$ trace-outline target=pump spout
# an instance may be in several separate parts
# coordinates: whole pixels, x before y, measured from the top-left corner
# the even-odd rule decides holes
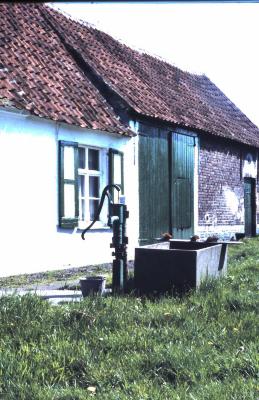
[[[94,224],[99,218],[104,202],[106,196],[107,196],[109,205],[109,209],[110,208],[110,204],[113,204],[112,197],[109,191],[110,190],[113,188],[117,190],[118,192],[120,191],[120,187],[118,185],[114,184],[112,184],[105,186],[105,188],[103,190],[99,205],[95,216],[93,221],[91,223],[81,234],[81,237],[84,241],[85,239],[85,234]],[[110,217],[109,220],[110,222]]]

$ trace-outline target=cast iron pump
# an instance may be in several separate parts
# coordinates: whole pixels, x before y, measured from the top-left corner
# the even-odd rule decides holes
[[[113,260],[112,279],[112,289],[113,293],[118,292],[123,292],[125,289],[128,277],[127,262],[127,249],[128,239],[126,236],[126,220],[129,215],[126,205],[119,203],[114,203],[110,192],[113,188],[120,192],[120,186],[112,184],[106,186],[103,190],[99,205],[93,221],[81,234],[82,239],[85,240],[85,234],[94,224],[98,219],[104,203],[105,197],[108,197],[108,220],[107,225],[113,228],[113,233],[112,242],[109,247],[114,248],[112,255],[116,258]]]

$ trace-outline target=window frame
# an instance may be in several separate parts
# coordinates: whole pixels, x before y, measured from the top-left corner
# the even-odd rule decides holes
[[[77,146],[80,148],[84,148],[86,150],[85,155],[85,169],[79,168],[78,164],[78,176],[85,176],[85,220],[80,219],[80,214],[79,212],[78,227],[80,229],[85,229],[92,221],[90,218],[90,200],[100,200],[101,196],[101,190],[107,185],[108,179],[108,169],[107,148],[99,147],[81,143]],[[107,210],[108,212],[106,201],[105,202],[101,212],[99,221],[95,221],[94,228],[99,229],[108,228],[107,222]],[[94,170],[88,169],[89,150],[97,150],[99,154],[98,158],[99,164],[99,170]],[[90,196],[89,190],[90,180],[91,176],[99,177],[99,197]],[[80,202],[81,199],[78,187],[78,201]]]
[[[80,203],[82,199],[79,192],[79,184],[78,187],[79,214],[78,225],[79,229],[83,229],[89,225],[92,221],[90,217],[90,200],[100,200],[101,196],[101,187],[105,187],[105,174],[105,168],[107,171],[107,163],[104,163],[103,156],[104,150],[106,149],[81,143],[77,145],[79,149],[82,148],[85,150],[85,169],[80,168],[78,163],[78,177],[84,176],[85,186],[85,194],[84,198],[85,202],[85,220],[80,219],[81,204]],[[94,170],[88,169],[89,150],[98,150],[98,160],[99,170]],[[91,176],[99,178],[99,187],[98,189],[99,193],[99,197],[90,196],[90,178]],[[105,221],[105,211],[107,215],[107,208],[106,210],[103,209],[100,216],[100,220],[95,222],[95,228],[102,228],[108,225]]]
[[[120,165],[121,182],[120,185],[122,189],[119,194],[122,196],[124,195],[124,154],[120,151],[112,148],[100,147],[94,145],[63,140],[58,140],[58,227],[66,229],[73,229],[75,228],[84,229],[93,221],[90,221],[90,209],[89,200],[100,200],[101,194],[101,189],[108,184],[114,183],[115,176],[114,165]],[[100,220],[95,223],[94,229],[110,229],[107,224],[107,216],[108,212],[107,201],[105,201],[104,206],[100,214]],[[98,150],[99,170],[89,170],[88,165],[89,149]],[[99,197],[90,196],[89,189],[89,176],[95,176],[99,177]],[[73,174],[70,163],[67,170],[71,172],[71,176],[64,177],[65,169],[65,162],[72,160],[71,155],[64,149],[71,146],[74,150],[73,156],[74,158],[74,172]],[[79,203],[84,198],[87,203],[87,215],[85,215],[85,220],[80,220]],[[85,168],[79,168],[79,148],[83,148],[86,150],[85,155]],[[85,195],[83,196],[79,192],[79,176],[84,176],[85,184]],[[69,191],[65,190],[65,185],[73,185],[74,194],[74,201],[73,208],[71,208],[71,198],[73,200]],[[69,208],[73,210],[75,215],[65,216],[65,205]],[[120,155],[120,164],[114,161],[114,155]],[[114,197],[113,190],[111,195]],[[115,202],[118,202],[116,197]]]

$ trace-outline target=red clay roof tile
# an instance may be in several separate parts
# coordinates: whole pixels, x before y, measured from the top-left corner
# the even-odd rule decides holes
[[[120,122],[113,109],[105,100],[97,89],[84,74],[72,56],[66,49],[62,41],[80,53],[84,60],[104,81],[112,89],[138,114],[176,125],[205,132],[254,146],[259,147],[259,130],[205,75],[196,75],[185,72],[165,62],[146,54],[142,54],[120,43],[105,33],[79,22],[75,21],[44,5],[18,4],[0,4],[1,25],[0,30],[0,106],[11,105],[29,110],[36,115],[84,127],[131,135],[131,131]]]
[[[126,135],[133,135],[130,129],[121,124],[113,110],[79,68],[47,21],[40,12],[41,6],[30,4],[8,3],[10,4],[0,4],[1,25],[0,30],[0,106],[10,106],[27,109],[33,114],[65,123],[78,125],[84,127]]]
[[[137,113],[181,126],[198,130],[254,146],[259,147],[259,129],[204,75],[197,75],[182,71],[178,68],[149,55],[133,50],[117,41],[105,33],[87,25],[68,18],[62,14],[47,7],[43,7],[44,14],[55,26],[64,40],[82,55],[86,63],[94,69],[114,91],[118,93]]]

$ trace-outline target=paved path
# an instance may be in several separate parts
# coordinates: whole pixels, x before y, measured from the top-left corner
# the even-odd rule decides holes
[[[53,289],[45,288],[50,286],[48,285],[43,285],[39,288],[16,288],[0,289],[0,298],[4,296],[16,295],[23,296],[27,294],[35,294],[45,300],[49,300],[53,304],[58,304],[62,302],[68,302],[81,301],[83,298],[81,290],[72,290],[64,289],[66,290],[61,290],[57,288]],[[111,293],[111,289],[105,289],[105,295],[109,295]]]
[[[52,290],[32,289],[25,290],[23,289],[17,289],[13,288],[15,289],[2,289],[0,290],[0,294],[1,298],[3,296],[15,294],[22,296],[28,294],[28,293],[37,295],[44,299],[55,298],[60,298],[69,297],[73,298],[78,297],[82,297],[82,295],[81,290]]]
[[[30,293],[31,294],[35,294],[43,299],[48,300],[49,300],[53,303],[58,304],[56,303],[67,301],[65,302],[75,301],[79,301],[82,299],[82,295],[81,290],[60,290],[56,289],[52,290],[44,289],[20,289],[15,288],[11,289],[1,289],[0,292],[0,297],[4,296],[15,295],[23,296]]]

